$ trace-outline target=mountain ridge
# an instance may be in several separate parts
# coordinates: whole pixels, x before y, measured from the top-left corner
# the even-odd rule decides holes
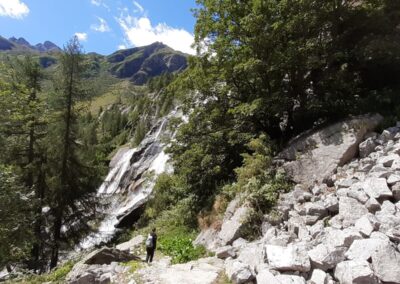
[[[187,66],[187,57],[190,55],[175,50],[168,46],[160,42],[155,42],[150,45],[119,50],[107,55],[101,55],[94,52],[87,53],[88,59],[93,61],[94,68],[98,71],[101,69],[115,77],[121,79],[126,79],[137,85],[144,85],[150,79],[166,73],[175,73],[183,71]],[[61,53],[62,49],[52,42],[48,41],[34,45],[30,44],[27,40],[21,37],[12,37],[8,39],[4,37],[0,36],[0,53],[15,54],[19,55],[24,54],[38,54],[40,63],[43,68],[47,68],[57,63],[57,53]]]
[[[33,45],[23,37],[15,38],[17,37],[11,37],[8,39],[4,37],[0,36],[0,51],[7,51],[12,50],[10,51],[30,52],[28,51],[35,52],[45,53],[48,52],[60,52],[63,50],[51,41],[46,41],[43,43],[39,43],[35,45]]]

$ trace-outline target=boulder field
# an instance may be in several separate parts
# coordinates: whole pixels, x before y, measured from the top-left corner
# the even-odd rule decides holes
[[[351,283],[364,284],[387,283],[400,284],[400,124],[385,130],[379,134],[372,132],[382,118],[378,116],[363,116],[328,127],[300,137],[283,152],[276,161],[296,183],[292,191],[280,195],[277,204],[270,213],[265,215],[262,225],[262,236],[258,239],[250,242],[242,238],[241,231],[249,209],[240,197],[235,199],[228,205],[221,226],[214,226],[203,230],[195,241],[215,253],[214,257],[201,259],[187,264],[171,265],[166,258],[136,272],[141,277],[139,282],[132,278],[126,283],[223,283],[216,281],[224,272],[232,283],[283,284],[318,284]],[[119,269],[115,262],[112,271],[104,268],[113,266],[103,264],[104,274],[110,275],[110,281],[118,279]],[[100,274],[93,277],[99,281],[94,283],[108,283]],[[123,245],[118,248],[124,249]]]

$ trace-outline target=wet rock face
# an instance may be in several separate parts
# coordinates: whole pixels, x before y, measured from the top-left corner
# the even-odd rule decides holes
[[[120,228],[129,227],[137,221],[142,213],[145,205],[151,194],[155,177],[161,173],[170,170],[168,163],[169,156],[165,154],[164,149],[166,146],[163,142],[165,138],[171,138],[173,134],[168,129],[169,120],[174,117],[179,117],[182,115],[177,109],[165,117],[159,120],[146,135],[144,139],[137,148],[131,149],[126,147],[119,150],[110,162],[110,171],[98,192],[105,204],[105,218],[100,224],[98,232],[91,235],[81,243],[81,247],[88,248],[100,243],[109,241],[113,236],[116,230]]]
[[[293,191],[281,195],[275,209],[274,215],[279,215],[279,219],[266,216],[262,227],[263,235],[261,239],[250,242],[240,239],[240,246],[236,240],[230,246],[217,249],[223,244],[214,241],[213,248],[226,258],[224,267],[233,283],[250,283],[256,279],[258,283],[322,283],[326,284],[343,283],[389,283],[400,284],[400,182],[397,177],[400,176],[400,126],[383,131],[381,135],[369,135],[367,143],[361,143],[360,148],[376,146],[372,149],[360,149],[361,157],[352,160],[348,163],[335,169],[335,173],[330,176],[330,186],[323,183],[316,183],[312,189],[308,184],[298,183]],[[229,220],[239,212],[240,205],[228,207],[222,226],[229,224]],[[220,232],[214,228],[214,233],[208,235],[209,239],[216,240]]]

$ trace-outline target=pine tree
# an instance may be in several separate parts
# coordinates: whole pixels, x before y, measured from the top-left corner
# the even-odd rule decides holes
[[[60,60],[60,74],[56,81],[55,105],[55,119],[59,121],[52,127],[49,139],[49,170],[50,174],[49,183],[51,194],[50,205],[53,217],[52,228],[52,240],[50,268],[54,268],[58,262],[60,249],[67,249],[79,241],[81,236],[90,229],[88,223],[95,211],[94,193],[98,182],[94,169],[89,166],[87,158],[84,154],[84,149],[78,138],[79,127],[77,119],[79,114],[75,103],[87,93],[83,87],[82,80],[82,75],[84,71],[83,57],[80,44],[75,36],[66,46]]]

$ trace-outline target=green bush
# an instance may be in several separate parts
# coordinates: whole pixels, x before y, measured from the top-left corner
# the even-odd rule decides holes
[[[172,263],[183,263],[194,260],[198,259],[206,254],[206,249],[202,246],[193,246],[192,241],[192,235],[180,235],[160,237],[159,246],[160,251],[172,257]]]

